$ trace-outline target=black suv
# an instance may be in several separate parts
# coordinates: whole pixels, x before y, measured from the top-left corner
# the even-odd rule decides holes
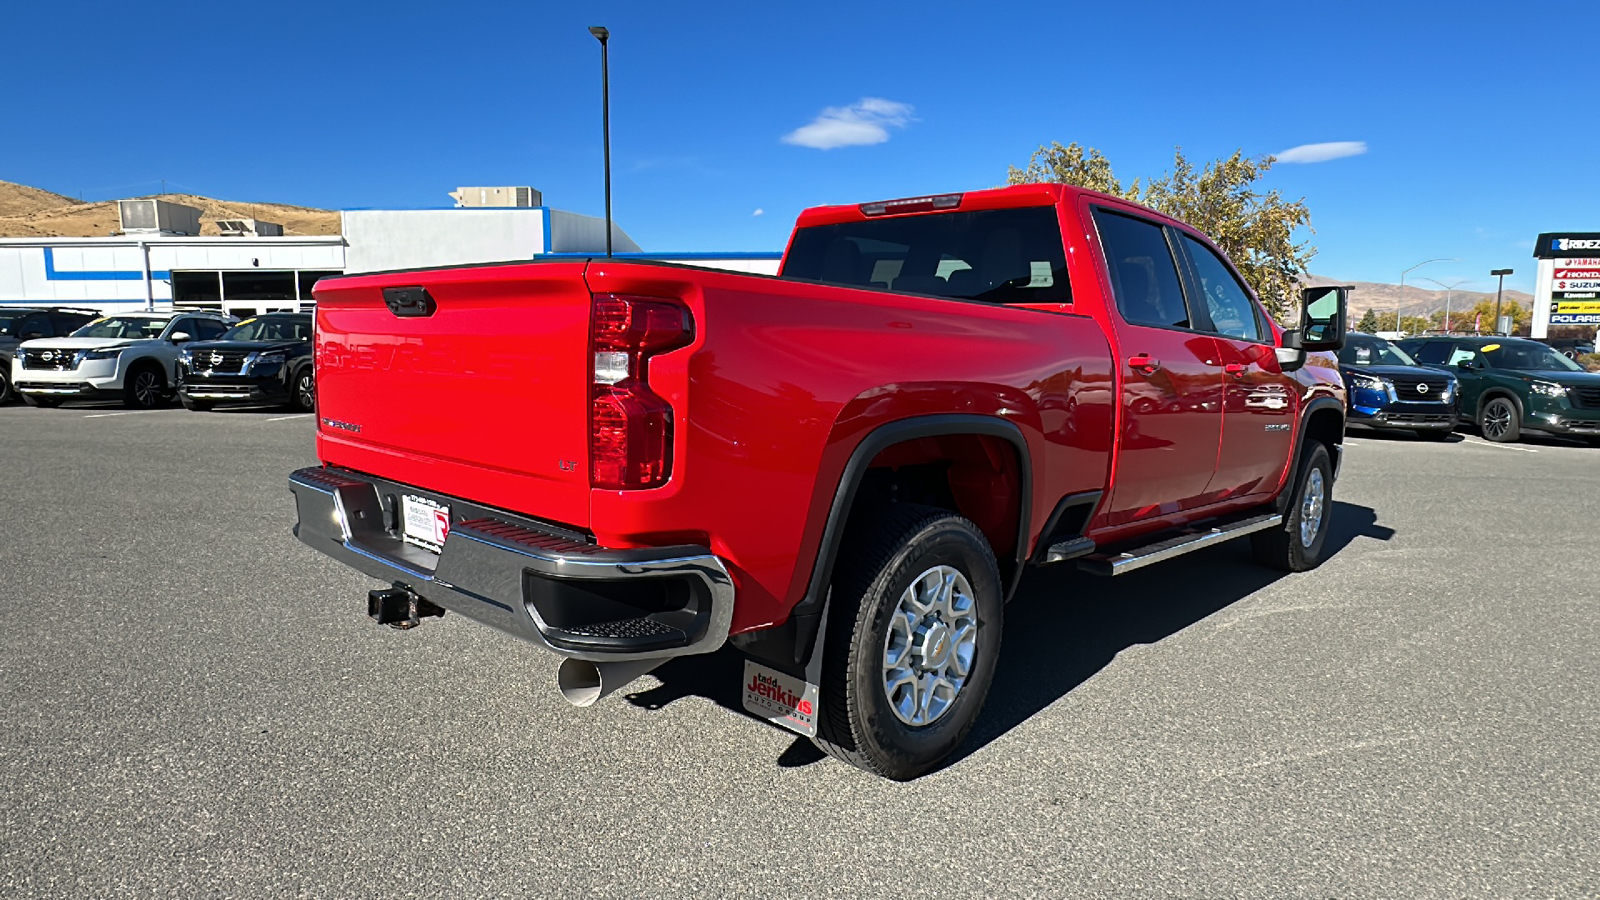
[[[97,310],[66,307],[0,307],[0,405],[10,402],[15,396],[10,382],[11,362],[21,341],[37,338],[60,337],[67,336],[101,314]]]
[[[1344,347],[1338,353],[1341,374],[1347,387],[1348,425],[1411,431],[1424,438],[1444,441],[1453,431],[1457,422],[1457,378],[1452,374],[1421,366],[1403,351],[1382,338],[1362,333],[1347,333]]]
[[[219,402],[266,402],[282,404],[298,411],[311,412],[315,404],[312,358],[313,315],[307,313],[271,313],[242,321],[217,339],[190,343],[185,348],[178,360],[178,393],[185,408],[200,411],[212,409]]]
[[[1453,372],[1459,381],[1462,419],[1475,423],[1485,439],[1497,442],[1515,442],[1524,430],[1578,436],[1600,444],[1600,373],[1591,373],[1550,347],[1532,340],[1512,337],[1430,336],[1401,340],[1398,345],[1421,363]]]

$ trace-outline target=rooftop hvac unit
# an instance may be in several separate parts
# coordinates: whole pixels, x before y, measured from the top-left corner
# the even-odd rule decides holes
[[[141,233],[187,235],[199,235],[201,210],[197,208],[162,200],[149,199],[119,200],[119,218],[122,233],[134,234]]]
[[[456,203],[456,207],[525,208],[542,206],[542,193],[532,188],[525,186],[504,186],[500,187],[460,187],[448,194]]]
[[[283,236],[283,225],[254,219],[217,219],[218,232],[223,236],[255,237],[264,236]]]

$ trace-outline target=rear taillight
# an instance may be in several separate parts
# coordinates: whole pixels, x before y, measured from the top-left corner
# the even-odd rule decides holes
[[[687,308],[670,301],[603,294],[592,299],[591,330],[593,357],[591,392],[590,470],[592,487],[610,489],[652,488],[665,483],[670,476],[673,433],[671,406],[648,388],[648,363],[652,356],[688,345],[693,340],[693,320]]]

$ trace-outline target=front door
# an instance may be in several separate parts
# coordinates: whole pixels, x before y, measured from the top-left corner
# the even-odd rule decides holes
[[[1221,441],[1216,472],[1206,492],[1213,502],[1277,490],[1293,449],[1294,430],[1300,399],[1294,379],[1283,373],[1275,352],[1275,342],[1264,313],[1230,265],[1206,243],[1180,231],[1180,242],[1190,263],[1192,295],[1200,298],[1204,315],[1219,344],[1225,394]]]
[[[1217,339],[1193,329],[1168,231],[1155,222],[1099,208],[1093,213],[1117,306],[1113,318],[1121,372],[1122,422],[1117,451],[1115,483],[1108,508],[1109,524],[1115,526],[1203,505],[1207,488],[1215,472],[1222,420],[1223,387]]]

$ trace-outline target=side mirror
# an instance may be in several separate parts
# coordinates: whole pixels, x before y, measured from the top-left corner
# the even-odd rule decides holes
[[[1281,370],[1286,372],[1296,370],[1304,366],[1307,358],[1306,352],[1302,347],[1301,333],[1297,330],[1291,329],[1282,333],[1280,346],[1275,349],[1275,354]]]
[[[193,340],[192,336],[189,333],[180,331],[173,334],[170,339],[172,343],[177,344],[187,342]]]
[[[1337,351],[1343,347],[1345,338],[1348,295],[1352,288],[1348,286],[1322,286],[1307,288],[1302,291],[1302,303],[1301,326],[1298,330],[1302,349],[1309,351]]]
[[[1478,364],[1470,359],[1464,359],[1456,363],[1456,367],[1461,370],[1468,371],[1478,368]]]

